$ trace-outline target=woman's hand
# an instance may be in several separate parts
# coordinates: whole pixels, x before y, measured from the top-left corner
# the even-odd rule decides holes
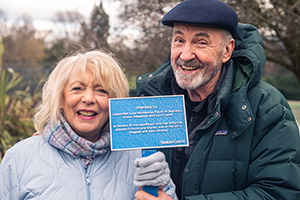
[[[158,197],[155,197],[144,191],[142,189],[141,187],[138,187],[142,190],[137,191],[135,195],[136,200],[174,200],[169,196],[162,190],[158,190]]]

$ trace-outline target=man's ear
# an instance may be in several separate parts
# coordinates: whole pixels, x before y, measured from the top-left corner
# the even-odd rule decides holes
[[[225,45],[223,56],[222,62],[225,63],[229,60],[233,52],[235,45],[235,41],[234,39],[230,39],[230,40],[226,46]]]

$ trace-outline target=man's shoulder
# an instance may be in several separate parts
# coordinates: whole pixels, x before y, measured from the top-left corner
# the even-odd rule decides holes
[[[264,100],[265,101],[270,101],[267,103],[272,104],[277,104],[288,105],[287,101],[283,94],[276,88],[270,84],[263,81],[259,81],[256,85],[249,90],[248,95],[249,100],[260,101]]]
[[[263,81],[261,81],[256,85],[250,89],[247,96],[249,101],[252,106],[252,112],[255,113],[255,116],[260,119],[268,118],[270,120],[279,120],[283,118],[293,121],[295,120],[293,116],[293,114],[289,104],[287,100],[281,92],[273,86]]]

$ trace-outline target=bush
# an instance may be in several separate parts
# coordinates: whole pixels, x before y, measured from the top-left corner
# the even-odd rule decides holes
[[[32,135],[34,131],[32,120],[32,111],[38,101],[38,95],[34,94],[32,95],[29,91],[29,87],[22,91],[18,90],[15,90],[16,86],[22,81],[22,77],[18,74],[14,72],[14,70],[10,68],[5,70],[2,70],[0,62],[0,162],[2,158],[7,150],[9,148],[17,142],[23,139]],[[3,49],[1,49],[1,39],[0,41],[0,60],[1,62],[1,52],[3,52]]]
[[[7,149],[16,143],[21,140],[32,135],[34,131],[34,129],[32,121],[33,109],[38,101],[38,94],[31,95],[28,88],[22,91],[15,91],[13,90],[19,83],[22,79],[20,76],[11,69],[0,71],[0,134],[0,162]]]
[[[269,83],[275,87],[289,100],[300,100],[300,85],[296,78],[294,74],[285,74],[281,75],[277,75],[270,77],[265,78],[264,80]]]

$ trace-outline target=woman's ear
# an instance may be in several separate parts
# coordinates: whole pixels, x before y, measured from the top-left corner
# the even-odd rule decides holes
[[[227,45],[226,45],[224,49],[222,62],[225,63],[229,60],[233,52],[235,45],[235,41],[234,39],[230,39],[230,40]]]

